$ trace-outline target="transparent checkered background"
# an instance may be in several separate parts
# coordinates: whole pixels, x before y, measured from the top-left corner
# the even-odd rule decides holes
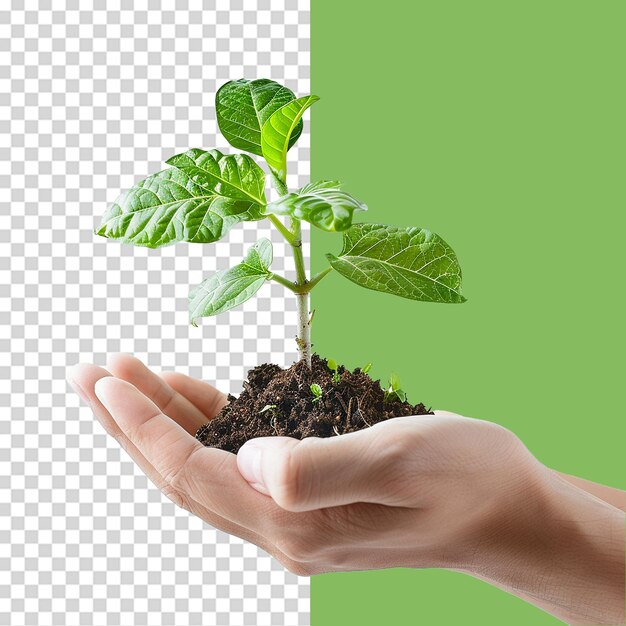
[[[284,271],[282,241],[261,222],[236,227],[224,242],[210,246],[180,244],[153,251],[101,239],[91,232],[108,203],[137,180],[163,167],[163,160],[190,147],[230,149],[217,132],[214,107],[215,90],[228,79],[266,77],[285,83],[300,95],[309,93],[309,1],[294,0],[219,2],[180,0],[5,0],[0,5],[0,624],[79,625],[309,624],[309,583],[283,570],[279,563],[252,545],[215,530],[176,507],[158,492],[67,390],[65,367],[82,360],[104,365],[108,352],[132,352],[156,369],[175,369],[216,382],[225,391],[238,392],[247,368],[269,360],[289,364],[295,356],[295,305],[279,285],[268,286],[240,309],[190,328],[187,315],[187,290],[212,271],[225,267],[261,236],[270,236],[275,246],[275,269]],[[306,131],[290,154],[292,186],[309,179],[309,137]]]

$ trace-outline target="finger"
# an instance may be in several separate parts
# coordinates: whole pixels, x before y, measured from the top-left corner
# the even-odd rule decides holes
[[[267,437],[250,440],[241,447],[237,456],[238,469],[253,488],[271,497],[281,508],[298,512],[359,502],[366,502],[407,507],[406,471],[412,455],[416,453],[414,441],[420,418],[404,417],[391,419],[364,430],[337,437],[325,438],[312,437],[301,440],[284,437]]]
[[[259,527],[274,504],[251,489],[236,469],[236,458],[230,453],[214,448],[205,447],[173,420],[163,414],[156,405],[128,382],[115,378],[103,378],[96,383],[95,392],[127,438],[158,472],[164,481],[166,496],[179,498],[183,507],[189,499],[202,503],[210,510],[230,520],[254,530]]]
[[[168,493],[168,488],[163,478],[152,465],[122,431],[117,423],[99,399],[95,392],[95,385],[102,378],[111,377],[111,373],[103,368],[88,364],[79,364],[68,370],[67,381],[83,400],[90,406],[96,417],[104,427],[106,432],[114,437],[137,464],[150,480],[176,504],[180,506],[187,505],[189,510],[213,526],[225,532],[235,535],[253,543],[280,559],[282,563],[291,569],[297,569],[297,564],[274,546],[269,540],[245,526],[234,522],[219,515],[214,511],[209,509],[202,503],[190,498],[183,501],[174,493]],[[234,467],[232,471],[240,478],[237,471]]]
[[[142,455],[147,458],[160,475],[168,482],[179,474],[191,457],[202,452],[205,448],[181,426],[164,414],[156,404],[129,382],[118,378],[108,377],[96,381],[95,392],[99,399],[112,416],[121,430]]]
[[[205,422],[214,418],[228,401],[227,396],[208,383],[204,381],[193,378],[177,372],[161,372],[161,377],[170,387],[186,398],[198,409],[203,413]]]
[[[147,368],[141,361],[130,355],[124,354],[111,355],[108,361],[107,367],[114,376],[130,383],[144,395],[152,400],[159,408],[162,413],[175,420],[186,430],[193,435],[207,420],[203,413],[186,398],[177,392],[160,377]]]
[[[100,400],[95,391],[95,387],[101,379],[113,377],[110,372],[103,368],[87,364],[79,364],[70,370],[68,374],[68,381],[82,398],[89,405],[106,432],[115,438],[123,449],[127,452],[151,481],[161,488],[164,483],[163,478],[155,468],[127,437],[111,414]]]
[[[97,382],[106,377],[111,377],[111,373],[105,369],[94,365],[86,364],[78,364],[69,370],[67,380],[82,399],[89,405],[97,419],[102,425],[107,433],[115,438],[123,449],[127,451],[146,475],[155,483],[157,479],[156,470],[134,446],[123,433],[111,415],[98,398],[94,389]]]

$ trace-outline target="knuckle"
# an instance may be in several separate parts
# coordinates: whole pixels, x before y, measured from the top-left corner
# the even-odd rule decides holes
[[[526,447],[519,437],[514,433],[502,425],[493,423],[491,429],[491,433],[493,438],[490,450],[492,455],[500,460],[519,458],[521,454],[525,456],[528,452]]]
[[[310,494],[310,485],[303,470],[304,461],[310,443],[304,440],[296,445],[283,451],[274,463],[274,469],[272,479],[273,484],[271,489],[272,497],[281,508],[292,511],[297,511],[300,505]]]
[[[189,512],[192,512],[191,499],[182,491],[176,488],[170,483],[166,483],[162,486],[161,490],[164,495],[177,506]]]
[[[163,484],[161,488],[164,494],[178,506],[188,511],[192,512],[192,499],[188,493],[190,486],[190,479],[188,470],[189,466],[189,460],[202,448],[195,447],[184,462],[177,462],[175,466],[167,473],[162,478]]]
[[[135,446],[142,448],[145,441],[149,439],[150,430],[159,414],[156,414],[133,427],[126,426],[122,429],[125,435]]]
[[[380,471],[381,470],[384,476],[392,478],[396,476],[401,477],[406,470],[412,458],[415,447],[413,437],[408,436],[388,435],[380,448],[382,450]]]
[[[176,464],[164,477],[165,482],[171,485],[174,489],[182,491],[186,490],[189,485],[189,473],[188,471],[190,459],[204,448],[195,446],[184,461],[176,460]]]
[[[385,494],[386,499],[393,500],[395,505],[411,504],[413,493],[412,488],[416,474],[416,455],[417,443],[414,433],[409,432],[387,437],[380,449],[383,450],[377,470],[377,477],[378,489]]]
[[[519,446],[522,442],[514,433],[504,426],[495,422],[485,421],[486,427],[492,436],[500,442],[505,442],[511,445]]]

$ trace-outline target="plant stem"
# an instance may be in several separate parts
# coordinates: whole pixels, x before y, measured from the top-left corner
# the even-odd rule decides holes
[[[306,269],[303,254],[301,232],[301,221],[295,218],[291,218],[291,229],[294,235],[295,241],[292,245],[294,254],[294,259],[296,271],[296,284],[303,287],[307,282]]]
[[[296,293],[297,300],[298,318],[298,331],[296,340],[298,345],[300,359],[305,361],[310,369],[311,365],[311,348],[310,329],[309,306],[309,290]],[[296,285],[303,288],[307,283],[306,270],[302,248],[301,227],[301,221],[292,217],[291,224],[291,229],[296,239],[296,243],[292,246],[296,271]]]
[[[309,305],[309,291],[306,270],[302,248],[301,223],[297,218],[291,218],[290,231],[291,239],[286,237],[293,250],[296,273],[296,291],[298,318],[298,329],[296,338],[300,359],[305,361],[308,367],[311,368],[311,351]],[[272,171],[272,181],[278,193],[282,196],[289,194],[287,185]],[[282,233],[283,231],[277,226]]]
[[[297,294],[298,324],[298,334],[296,338],[300,359],[306,362],[307,366],[311,369],[311,347],[310,330],[309,307],[309,294],[308,293]]]

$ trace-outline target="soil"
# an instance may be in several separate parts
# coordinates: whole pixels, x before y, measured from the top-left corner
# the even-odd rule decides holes
[[[216,417],[197,431],[196,438],[205,445],[236,453],[248,439],[265,436],[286,436],[301,439],[311,436],[330,437],[360,430],[394,417],[433,414],[422,404],[413,405],[408,402],[384,401],[384,392],[378,380],[374,380],[357,368],[351,372],[342,366],[338,368],[339,380],[335,381],[325,359],[313,354],[311,370],[300,360],[286,370],[274,364],[262,364],[250,370],[240,397],[229,396],[229,402]],[[316,402],[310,388],[311,384],[318,384],[322,390],[321,398]]]

